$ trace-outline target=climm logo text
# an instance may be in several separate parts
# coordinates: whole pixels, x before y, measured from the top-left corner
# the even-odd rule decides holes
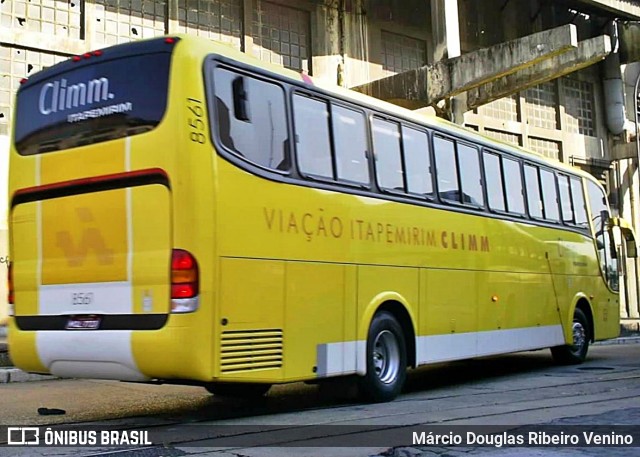
[[[40,91],[38,108],[41,114],[46,115],[52,113],[64,111],[71,108],[81,107],[112,99],[116,96],[109,91],[109,79],[105,77],[91,80],[86,83],[78,83],[67,86],[67,79],[62,79],[44,84]]]

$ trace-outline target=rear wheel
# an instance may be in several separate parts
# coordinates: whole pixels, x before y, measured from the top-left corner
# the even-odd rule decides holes
[[[240,398],[256,398],[264,396],[270,388],[272,384],[236,383],[225,383],[214,382],[204,385],[207,391],[217,396]]]
[[[588,321],[583,311],[577,308],[574,313],[572,326],[573,342],[569,345],[559,346],[551,348],[552,355],[555,361],[562,364],[578,364],[583,362],[586,358],[589,346],[590,338],[590,329]]]
[[[393,400],[401,391],[405,381],[407,364],[406,347],[404,336],[401,326],[391,313],[383,311],[376,314],[373,319],[369,331],[367,341],[367,374],[359,379],[359,392],[364,401],[381,402]]]

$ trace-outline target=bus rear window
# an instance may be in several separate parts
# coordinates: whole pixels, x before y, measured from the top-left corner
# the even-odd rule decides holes
[[[25,86],[18,92],[16,113],[15,142],[18,153],[22,155],[31,155],[75,147],[124,137],[152,130],[163,117],[166,106],[171,53],[152,53],[125,57],[84,65]]]

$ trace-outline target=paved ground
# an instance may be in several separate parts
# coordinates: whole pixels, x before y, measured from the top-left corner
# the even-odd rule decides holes
[[[539,427],[581,425],[578,430],[593,429],[599,424],[631,424],[640,431],[640,344],[617,344],[593,347],[588,362],[581,366],[560,367],[553,364],[547,351],[542,351],[439,365],[411,372],[405,393],[394,402],[375,405],[358,404],[349,399],[327,397],[316,387],[300,383],[276,388],[261,402],[224,401],[209,395],[199,387],[155,386],[99,381],[64,380],[0,385],[0,420],[6,424],[62,424],[77,427],[90,421],[99,421],[99,427],[111,426],[121,430],[147,430],[166,444],[114,453],[114,447],[88,448],[0,448],[0,456],[42,456],[46,455],[71,456],[99,455],[165,457],[188,455],[219,457],[367,457],[448,457],[495,455],[521,457],[581,457],[601,455],[640,456],[640,448],[529,448],[461,447],[413,445],[410,433],[432,427],[480,427],[492,425],[518,430],[527,423]],[[221,426],[234,433],[235,445],[221,449]],[[38,407],[61,408],[67,413],[61,416],[39,416]],[[311,447],[297,447],[301,432],[325,438],[303,443]],[[264,447],[247,447],[260,442]],[[321,444],[343,447],[316,447]]]

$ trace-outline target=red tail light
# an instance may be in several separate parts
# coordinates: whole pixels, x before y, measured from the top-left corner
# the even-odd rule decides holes
[[[171,273],[171,299],[184,299],[196,297],[199,292],[199,274],[197,262],[193,255],[187,251],[175,248],[172,252]]]

